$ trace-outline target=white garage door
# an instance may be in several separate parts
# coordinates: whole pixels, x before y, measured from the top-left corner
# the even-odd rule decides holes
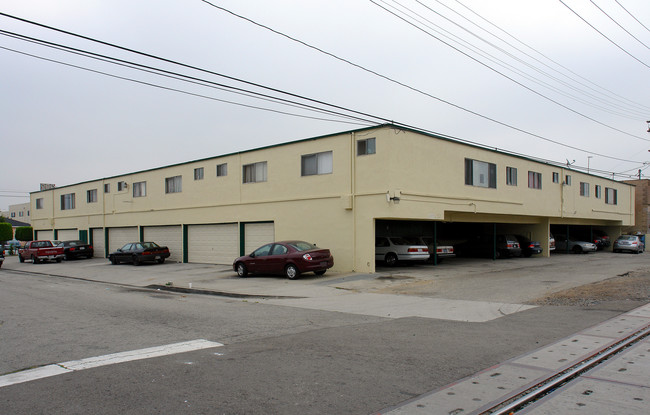
[[[72,240],[78,240],[79,238],[79,231],[76,229],[66,229],[64,230],[57,230],[57,239],[61,241]]]
[[[144,241],[152,241],[162,246],[167,246],[170,251],[169,261],[182,262],[182,227],[180,226],[168,226],[148,227],[144,227],[143,231]]]
[[[123,228],[112,228],[108,229],[109,251],[110,253],[120,248],[126,244],[126,243],[139,241],[138,227],[125,227]]]
[[[218,225],[192,225],[188,226],[188,261],[196,263],[227,264],[232,264],[233,260],[239,257],[239,233],[237,224],[220,224]]]
[[[274,241],[274,223],[245,223],[244,226],[245,248],[245,253],[248,254],[252,252],[257,248],[263,245]]]
[[[53,234],[54,234],[53,230],[37,230],[36,233],[36,240],[53,240]]]
[[[105,258],[105,244],[104,233],[103,228],[95,228],[91,229],[92,235],[92,243],[94,251],[94,257]]]

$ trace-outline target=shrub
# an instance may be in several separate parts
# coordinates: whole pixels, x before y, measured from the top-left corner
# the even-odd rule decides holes
[[[16,230],[16,234],[15,238],[20,241],[32,241],[33,239],[33,228],[30,226],[26,226],[22,227],[18,227]]]

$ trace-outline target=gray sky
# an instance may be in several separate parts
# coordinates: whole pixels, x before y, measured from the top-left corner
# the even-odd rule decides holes
[[[650,117],[650,3],[646,0],[567,0],[438,0],[273,0],[216,0],[212,3],[413,88],[404,87],[283,37],[199,0],[0,0],[0,12],[160,57],[417,127],[518,153],[557,161],[609,172],[633,174],[650,166],[650,136],[646,122]],[[0,209],[29,200],[28,192],[38,190],[40,183],[69,184],[362,127],[342,118],[281,105],[85,58],[2,35],[0,39]],[[222,78],[147,58],[0,16],[0,29],[235,87],[251,88]],[[142,82],[129,81],[37,58],[53,60]],[[218,99],[296,114],[302,117],[229,104]],[[400,14],[402,20],[376,4]],[[459,14],[488,30],[479,29]]]

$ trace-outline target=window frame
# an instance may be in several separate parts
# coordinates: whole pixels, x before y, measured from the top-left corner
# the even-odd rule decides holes
[[[216,177],[224,177],[228,175],[228,167],[227,169],[228,163],[223,163],[221,164],[217,164],[216,167]]]
[[[261,161],[263,162],[258,162],[246,164],[242,166],[242,184],[254,183],[258,183],[265,182],[268,180],[268,172],[267,161]],[[258,175],[263,177],[258,177]]]
[[[36,209],[43,209],[44,198],[37,198],[36,201]]]
[[[552,182],[555,183],[559,184],[560,180],[559,179],[559,172],[553,172],[552,175]]]
[[[518,186],[517,179],[517,168],[507,166],[506,169],[506,185],[513,186]]]
[[[301,156],[301,177],[328,174],[333,174],[333,151],[327,151],[316,153],[306,154]],[[307,165],[313,158],[315,166]]]
[[[528,188],[532,189],[541,190],[542,188],[542,173],[540,172],[536,172],[528,170]]]
[[[204,168],[202,167],[198,167],[200,168],[194,168],[194,179],[195,181],[204,179]]]
[[[602,197],[602,187],[599,185],[595,185],[595,196],[597,199],[601,199]]]
[[[589,183],[585,182],[580,182],[580,196],[586,197],[590,197],[590,187]]]
[[[165,194],[182,193],[182,175],[177,175],[165,178]]]
[[[76,194],[74,193],[69,193],[67,194],[63,194],[60,196],[61,206],[60,204],[61,210],[74,210],[76,207]]]
[[[89,189],[91,190],[87,190],[87,203],[97,203],[98,201],[98,194],[97,189]]]
[[[569,174],[565,175],[565,179],[564,184],[567,186],[571,186],[572,182],[572,180],[571,175],[567,175]]]
[[[497,189],[497,171],[496,164],[488,162],[467,158],[465,158],[465,185],[468,185],[476,187]],[[475,168],[481,166],[481,170],[485,170],[483,167],[487,168],[487,178],[486,185],[479,183],[475,183],[475,178],[481,176],[481,172]]]
[[[605,203],[611,205],[617,205],[617,190],[618,189],[605,187]],[[613,199],[612,201],[612,197],[613,195]],[[610,195],[611,192],[611,197]]]
[[[372,138],[361,139],[357,140],[357,156],[360,156],[376,154],[376,137],[370,137]]]
[[[110,183],[105,183],[104,186],[104,193],[110,193]]]
[[[146,189],[146,181],[142,181],[138,182],[134,182],[132,186],[132,195],[134,198],[137,197],[146,197],[147,194]]]

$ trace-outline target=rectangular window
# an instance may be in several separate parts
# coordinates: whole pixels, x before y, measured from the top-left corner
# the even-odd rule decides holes
[[[204,178],[204,168],[195,168],[194,171],[194,180],[203,180]]]
[[[465,184],[479,187],[496,188],[496,164],[473,160],[471,159],[465,159]]]
[[[600,185],[596,185],[595,188],[595,197],[599,199],[602,197],[602,189]]]
[[[557,172],[553,172],[552,175],[552,179],[553,183],[559,183],[559,173]]]
[[[363,155],[376,154],[376,147],[375,138],[370,138],[366,139],[357,141],[357,155],[359,156]]]
[[[565,178],[565,184],[568,186],[572,185],[571,184],[571,177],[570,175],[566,175]]]
[[[267,180],[267,162],[266,161],[245,165],[243,167],[243,183],[266,182]]]
[[[304,176],[326,174],[332,173],[333,169],[333,152],[331,151],[313,154],[303,155],[301,159],[301,175]]]
[[[605,191],[605,203],[608,204],[617,205],[617,190],[612,188],[607,188],[606,186]]]
[[[87,203],[96,203],[97,201],[97,189],[87,190]]]
[[[61,210],[68,210],[75,209],[75,193],[69,193],[71,194],[67,194],[61,195]]]
[[[43,198],[39,198],[37,199],[36,200],[36,209],[43,209]]]
[[[217,177],[227,176],[227,163],[223,163],[225,164],[220,164],[216,166],[216,173]]]
[[[589,190],[590,188],[589,183],[584,182],[580,182],[580,195],[582,196],[589,197]]]
[[[517,186],[517,169],[512,167],[506,167],[506,184],[509,185],[513,186]]]
[[[106,183],[108,184],[104,184],[104,193],[110,193],[110,183]]]
[[[123,181],[121,181],[117,183],[117,189],[118,191],[122,191],[126,189],[127,187],[127,183]]]
[[[165,193],[177,193],[182,191],[182,176],[173,176],[175,177],[170,177],[165,179]]]
[[[143,182],[137,182],[133,183],[133,197],[142,197],[146,196],[146,181],[141,181]]]
[[[22,211],[19,212],[19,217],[23,217],[24,216],[24,212]]]
[[[529,188],[538,189],[542,189],[542,174],[537,172],[529,171],[528,174],[528,186]]]

